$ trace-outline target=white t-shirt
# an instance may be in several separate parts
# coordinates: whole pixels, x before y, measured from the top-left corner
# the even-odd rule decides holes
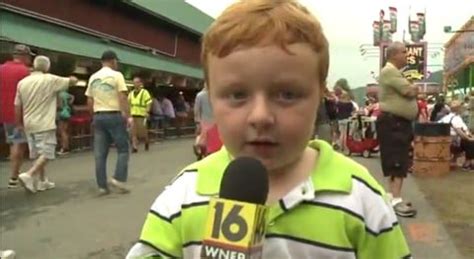
[[[46,73],[38,72],[34,72],[29,76],[28,76],[19,82],[15,99],[15,106],[21,106],[23,110],[23,118],[25,130],[28,133],[36,133],[56,129],[56,125],[57,95],[60,91],[67,89],[71,80],[66,77],[61,77]]]
[[[445,116],[440,120],[437,122],[442,123],[451,124],[451,127],[450,132],[451,136],[456,136],[457,134],[455,130],[454,131],[453,126],[454,128],[463,130],[464,132],[468,132],[468,128],[464,121],[462,120],[461,116],[453,113],[449,113],[449,114]]]
[[[351,101],[353,105],[355,110],[358,111],[360,110],[360,108],[358,104],[354,101],[353,100]]]
[[[127,92],[127,88],[125,83],[124,76],[119,72],[112,69],[108,67],[104,67],[95,73],[90,77],[88,87],[85,94],[87,96],[93,98],[94,102],[93,108],[94,112],[101,111],[120,111],[119,98],[119,92]]]

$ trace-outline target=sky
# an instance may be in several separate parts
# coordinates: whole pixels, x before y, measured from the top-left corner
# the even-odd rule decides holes
[[[389,12],[388,8],[392,6],[398,9],[398,21],[397,32],[393,36],[393,40],[403,40],[403,30],[407,30],[405,39],[409,40],[408,27],[408,15],[410,14],[413,20],[416,18],[416,13],[426,11],[427,32],[424,38],[428,43],[428,71],[432,72],[442,69],[443,59],[443,45],[452,37],[454,33],[444,33],[444,26],[451,26],[453,30],[459,29],[464,24],[474,15],[474,0],[360,0],[356,1],[340,0],[323,1],[319,0],[300,0],[320,21],[330,44],[330,67],[328,83],[330,88],[338,78],[346,78],[353,89],[374,82],[372,71],[378,75],[379,65],[379,58],[378,51],[368,51],[376,54],[363,57],[359,49],[362,44],[372,44],[373,39],[372,22],[379,19],[379,11],[384,8],[387,20]],[[190,4],[211,16],[216,18],[228,6],[236,0],[185,0]]]

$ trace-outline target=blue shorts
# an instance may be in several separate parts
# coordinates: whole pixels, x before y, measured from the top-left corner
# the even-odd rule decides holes
[[[25,134],[24,131],[18,131],[15,125],[16,124],[4,124],[3,126],[4,128],[6,143],[11,145],[14,144],[20,144],[27,143],[27,139]]]

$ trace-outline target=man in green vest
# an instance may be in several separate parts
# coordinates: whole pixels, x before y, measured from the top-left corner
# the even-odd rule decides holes
[[[139,76],[135,76],[133,80],[134,87],[133,91],[129,93],[128,99],[131,110],[131,114],[133,118],[134,123],[131,131],[132,137],[132,152],[135,153],[138,151],[138,146],[139,138],[145,142],[145,150],[148,151],[149,147],[149,141],[147,129],[146,121],[149,116],[150,108],[151,110],[152,99],[148,91],[143,88],[143,81]]]

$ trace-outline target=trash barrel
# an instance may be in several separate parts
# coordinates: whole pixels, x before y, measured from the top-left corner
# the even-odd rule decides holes
[[[450,171],[450,166],[451,154],[450,147],[451,143],[450,128],[450,124],[438,123],[417,123],[415,126],[413,171],[416,176],[427,177],[437,177],[447,175]]]

